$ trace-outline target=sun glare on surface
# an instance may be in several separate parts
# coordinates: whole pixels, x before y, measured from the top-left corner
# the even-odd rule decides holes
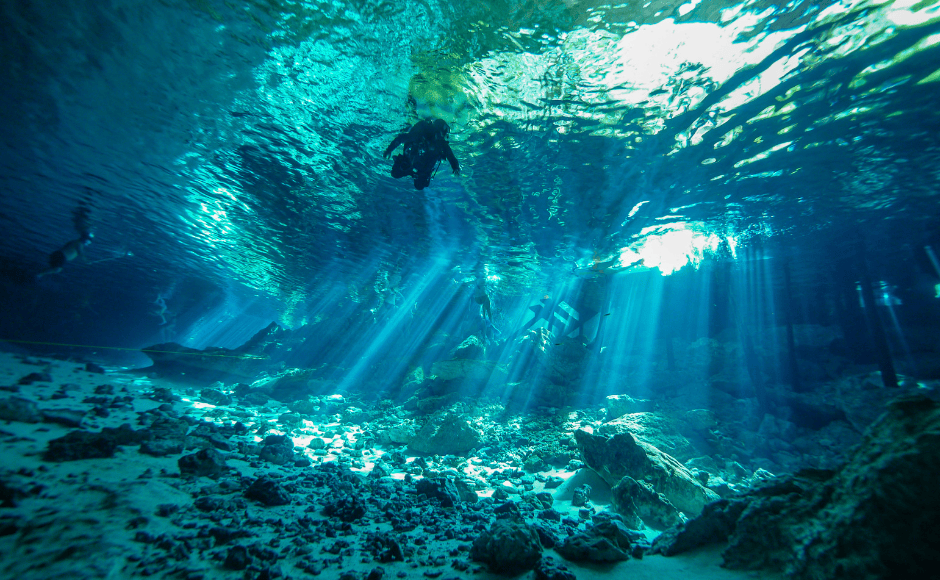
[[[670,275],[688,264],[697,267],[707,255],[716,253],[721,243],[721,239],[717,234],[709,232],[699,225],[679,222],[664,226],[656,226],[644,229],[639,237],[639,241],[631,246],[622,248],[620,256],[620,266],[625,267],[639,264],[650,269],[659,269],[663,275]]]

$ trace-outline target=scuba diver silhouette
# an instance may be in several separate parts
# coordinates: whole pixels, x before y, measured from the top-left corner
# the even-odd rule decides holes
[[[84,259],[84,247],[90,244],[94,235],[91,231],[88,223],[89,209],[86,205],[80,204],[73,212],[73,223],[80,238],[69,241],[59,249],[51,253],[49,257],[49,268],[38,274],[37,279],[41,278],[46,275],[60,273],[66,263],[79,258]]]
[[[415,190],[422,190],[430,184],[431,177],[443,159],[447,159],[455,176],[460,174],[459,164],[447,140],[449,129],[448,123],[440,119],[418,121],[408,132],[398,135],[384,152],[383,156],[387,159],[399,145],[404,144],[403,154],[396,155],[391,174],[396,179],[409,175],[413,177]]]

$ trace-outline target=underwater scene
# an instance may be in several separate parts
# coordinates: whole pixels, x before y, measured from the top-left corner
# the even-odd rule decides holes
[[[940,8],[938,0],[632,0],[616,3],[585,0],[7,0],[0,10],[0,579],[323,579],[335,580],[876,579],[940,578]]]

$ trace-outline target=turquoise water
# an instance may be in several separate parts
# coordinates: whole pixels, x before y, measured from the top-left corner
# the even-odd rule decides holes
[[[6,2],[2,21],[2,191],[3,339],[134,349],[159,342],[235,347],[272,320],[287,328],[316,328],[301,363],[327,365],[348,377],[394,359],[396,372],[411,369],[431,345],[486,333],[495,349],[513,349],[544,295],[560,314],[550,340],[579,337],[623,359],[595,363],[592,377],[664,356],[664,336],[691,341],[720,334],[756,335],[766,351],[784,353],[776,329],[790,323],[840,327],[849,338],[864,318],[855,293],[864,264],[882,304],[896,304],[891,347],[899,360],[933,339],[928,324],[938,316],[934,287],[940,277],[928,248],[938,247],[940,8],[935,2],[887,2],[660,2],[612,4],[593,2],[193,2]],[[446,119],[462,175],[441,169],[424,192],[391,177],[382,151],[399,131],[428,116]],[[37,281],[49,254],[76,236],[71,212],[87,206],[94,237],[83,259]],[[472,290],[482,285],[493,303],[492,330],[486,330]],[[765,371],[783,380],[775,360]]]

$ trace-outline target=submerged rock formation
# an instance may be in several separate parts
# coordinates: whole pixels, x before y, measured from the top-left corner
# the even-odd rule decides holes
[[[635,412],[626,414],[598,426],[598,434],[607,436],[622,433],[629,433],[636,439],[642,441],[679,460],[684,461],[696,456],[697,452],[686,437],[681,434],[670,418],[660,413],[648,412]]]
[[[681,522],[682,518],[677,509],[661,494],[656,493],[649,485],[635,480],[629,476],[624,476],[612,490],[612,498],[616,511],[624,517],[627,525],[633,529],[642,529],[643,523],[654,529],[666,529]]]
[[[578,430],[573,434],[585,463],[610,485],[615,487],[626,475],[637,481],[646,481],[656,493],[661,494],[679,510],[691,516],[698,515],[707,503],[718,498],[717,494],[703,487],[687,469],[674,458],[651,445],[635,438],[628,432],[619,433],[609,438],[589,433],[583,430]]]
[[[542,547],[538,534],[534,529],[523,522],[506,519],[497,519],[489,529],[476,538],[469,553],[472,560],[486,563],[493,572],[515,575],[533,569],[542,557]]]
[[[814,470],[772,480],[743,495],[709,505],[700,517],[667,531],[654,543],[654,550],[669,556],[708,543],[729,542],[723,554],[725,567],[740,569],[777,569],[799,579],[847,578],[864,579],[897,578],[924,578],[934,576],[940,545],[940,537],[931,532],[940,525],[940,496],[931,492],[940,478],[940,403],[915,395],[893,400],[885,414],[868,429],[862,442],[844,466],[836,472]]]
[[[479,444],[481,436],[466,420],[455,414],[449,413],[430,420],[425,426],[421,428],[409,445],[410,449],[420,453],[444,455],[451,454],[459,455],[468,452]]]

